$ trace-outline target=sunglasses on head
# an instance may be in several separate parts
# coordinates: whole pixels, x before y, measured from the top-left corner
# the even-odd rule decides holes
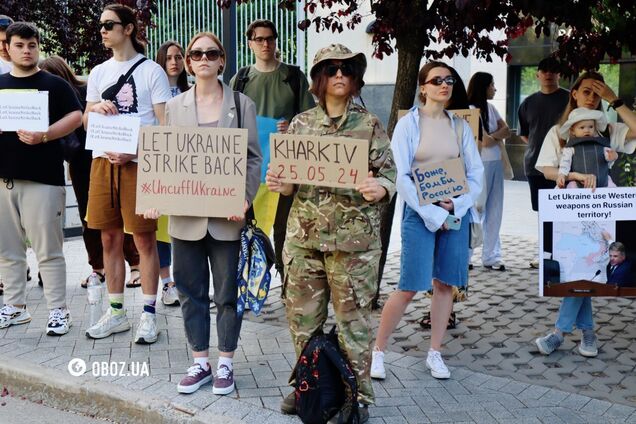
[[[433,84],[431,85],[439,86],[445,83],[449,86],[453,86],[456,82],[456,78],[452,76],[448,76],[443,78],[438,76],[431,79],[425,82],[424,84]]]
[[[102,22],[99,23],[100,30],[102,28],[103,28],[107,31],[111,31],[114,27],[114,26],[118,24],[123,26],[123,23],[121,22],[109,20]]]
[[[324,67],[324,71],[328,77],[332,77],[336,75],[339,69],[343,76],[352,76],[355,72],[354,66],[352,64],[345,62],[338,64],[329,64]]]
[[[216,49],[205,50],[207,51],[197,50],[191,50],[189,53],[189,57],[194,61],[201,61],[204,55],[208,61],[215,61],[224,56],[223,51]]]

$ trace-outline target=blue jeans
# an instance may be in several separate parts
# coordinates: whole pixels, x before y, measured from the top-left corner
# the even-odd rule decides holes
[[[237,274],[240,245],[240,241],[220,241],[213,238],[208,232],[204,238],[196,241],[188,241],[172,238],[174,258],[173,270],[179,297],[187,339],[194,352],[208,351],[210,334],[209,285],[210,267],[212,272],[214,289],[214,300],[216,307],[216,318],[219,352],[232,352],[236,350],[242,322],[237,316]]]
[[[157,245],[160,267],[161,268],[170,267],[171,263],[171,244],[166,242],[157,241]]]
[[[593,330],[594,326],[593,317],[591,297],[563,297],[555,327],[559,330],[566,333],[572,332],[574,325],[580,330]]]
[[[484,161],[484,178],[487,191],[482,223],[483,227],[483,239],[482,262],[484,266],[494,265],[502,260],[499,231],[500,232],[502,220],[504,189],[503,164],[502,160],[497,160],[493,161]]]

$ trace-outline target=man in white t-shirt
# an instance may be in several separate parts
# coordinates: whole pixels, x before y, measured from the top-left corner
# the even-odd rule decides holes
[[[136,155],[112,152],[93,151],[87,217],[88,227],[102,231],[105,273],[108,287],[110,307],[100,320],[85,331],[88,337],[98,339],[107,337],[114,333],[126,331],[130,328],[123,305],[125,270],[123,251],[124,230],[131,232],[140,255],[141,283],[144,300],[144,306],[135,337],[135,343],[154,343],[157,339],[155,306],[158,284],[159,265],[155,232],[157,228],[157,220],[147,220],[135,214],[137,162]],[[143,126],[164,123],[165,102],[172,97],[167,76],[160,66],[143,55],[144,47],[137,38],[137,22],[134,10],[120,4],[111,4],[105,7],[100,19],[100,31],[104,45],[114,53],[112,58],[94,68],[89,75],[87,90],[87,104],[84,122],[87,127],[89,111],[106,115],[127,114],[139,117]]]
[[[10,57],[8,53],[8,46],[6,32],[7,28],[13,23],[14,23],[13,19],[8,16],[4,15],[0,15],[0,74],[8,73],[12,70],[12,66]]]

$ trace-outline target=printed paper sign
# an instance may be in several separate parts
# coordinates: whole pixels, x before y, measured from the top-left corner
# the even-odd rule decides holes
[[[636,296],[636,268],[633,262],[636,251],[636,188],[598,188],[593,192],[588,189],[539,190],[540,250],[540,269],[539,290],[541,295],[548,296]]]
[[[162,215],[194,216],[201,217],[226,217],[243,214],[245,197],[247,145],[248,133],[246,129],[223,128],[176,127],[151,126],[142,128],[140,132],[136,211],[139,215],[150,208],[157,208]]]
[[[49,127],[48,92],[28,91],[0,90],[0,130],[6,132],[16,131],[21,129],[31,131],[43,132],[47,131]]]
[[[480,109],[477,108],[473,109],[462,109],[448,110],[455,114],[468,122],[470,126],[476,143],[477,141],[479,126]],[[398,120],[404,116],[410,111],[405,109],[403,111],[402,109],[398,111]]]
[[[429,204],[469,192],[463,163],[460,158],[457,158],[424,166],[420,166],[412,168],[412,174],[419,196],[419,205],[425,205]]]
[[[90,112],[89,114],[86,141],[86,149],[89,150],[133,154],[137,153],[140,125],[140,118],[124,115],[103,115],[98,113]]]
[[[280,134],[270,134],[270,169],[277,174],[282,181],[287,183],[316,185],[330,187],[354,188],[368,177],[368,140],[338,137]]]

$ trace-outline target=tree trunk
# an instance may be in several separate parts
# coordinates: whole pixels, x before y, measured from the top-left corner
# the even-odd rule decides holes
[[[423,37],[412,36],[405,40],[397,39],[396,44],[398,55],[398,66],[395,85],[395,89],[392,104],[391,112],[387,129],[389,136],[392,136],[397,119],[398,111],[402,109],[408,109],[413,106],[416,92],[419,68],[424,49],[424,42]]]

